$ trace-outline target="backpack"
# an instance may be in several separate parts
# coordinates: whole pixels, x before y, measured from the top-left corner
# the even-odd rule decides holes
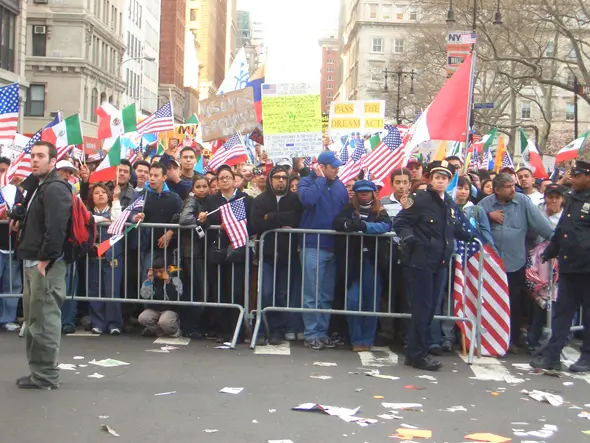
[[[93,216],[78,196],[72,193],[72,215],[69,227],[67,241],[71,248],[71,256],[69,262],[74,262],[82,258],[93,251],[96,242],[97,234],[97,227]]]

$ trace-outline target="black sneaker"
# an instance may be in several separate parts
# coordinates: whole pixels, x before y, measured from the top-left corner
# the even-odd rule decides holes
[[[271,336],[271,337],[268,343],[269,343],[269,345],[277,346],[282,344],[283,342],[283,338],[280,336],[278,336],[274,335],[276,336]]]
[[[30,375],[28,376],[22,377],[18,379],[16,383],[18,388],[23,389],[28,389],[49,390],[56,389],[60,386],[42,386],[38,384],[34,383]]]
[[[433,359],[429,356],[427,356],[422,359],[413,361],[412,360],[411,364],[414,368],[423,370],[432,371],[438,371],[444,365],[438,361]]]
[[[62,333],[65,334],[73,334],[77,331],[76,330],[73,326],[69,325],[67,325],[62,328]]]
[[[305,347],[312,348],[310,349],[317,350],[323,350],[325,347],[323,343],[319,340],[305,340],[304,343]]]
[[[331,338],[327,337],[319,340],[323,345],[326,348],[335,348],[337,345]]]
[[[453,352],[453,343],[449,340],[444,340],[441,347],[442,351],[445,352],[450,353],[448,352]]]
[[[430,355],[437,356],[442,356],[443,354],[442,348],[438,346],[436,346],[434,347],[429,349],[428,352]]]
[[[532,368],[548,370],[554,370],[561,371],[561,362],[558,360],[551,360],[544,356],[535,357],[529,364]]]
[[[578,373],[579,372],[590,372],[590,360],[582,358],[578,360],[573,364],[569,367],[569,371],[572,372]]]

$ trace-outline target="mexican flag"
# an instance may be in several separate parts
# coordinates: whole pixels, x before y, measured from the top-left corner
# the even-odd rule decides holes
[[[485,152],[490,146],[493,142],[495,138],[497,130],[498,129],[494,128],[488,133],[483,136],[479,142],[473,143],[468,152],[473,151],[481,152]]]
[[[376,148],[381,143],[381,139],[380,135],[377,133],[373,135],[369,138],[370,139],[364,141],[364,146],[368,153],[369,152],[370,152]]]
[[[83,144],[82,129],[79,114],[76,114],[64,119],[52,126],[43,130],[42,136],[42,140],[48,141],[55,145],[58,148],[65,147],[69,145],[74,145]]]
[[[126,133],[136,131],[136,126],[137,120],[135,104],[126,107],[121,110],[119,110],[109,103],[105,102],[95,110],[96,114],[99,118],[99,123],[97,135],[97,139],[104,139],[113,137],[117,137]]]
[[[199,124],[198,118],[196,114],[194,112],[193,115],[187,120],[185,124]]]
[[[590,133],[590,131],[585,133],[580,137],[576,139],[569,144],[558,152],[555,159],[555,163],[557,164],[562,162],[576,159],[581,151],[585,143],[586,139]]]
[[[97,253],[98,257],[100,257],[113,246],[118,242],[125,237],[126,234],[136,227],[136,225],[129,225],[122,234],[118,235],[114,235],[98,245],[97,249]]]
[[[94,183],[112,181],[116,180],[117,170],[117,166],[119,166],[121,162],[121,157],[122,153],[120,137],[118,137],[116,141],[110,149],[108,153],[101,163],[100,163],[95,171],[90,175],[90,183]]]
[[[543,163],[542,158],[533,140],[528,138],[522,128],[520,128],[520,146],[521,152],[525,166],[530,168],[533,172],[533,176],[536,178],[545,178],[548,176]]]

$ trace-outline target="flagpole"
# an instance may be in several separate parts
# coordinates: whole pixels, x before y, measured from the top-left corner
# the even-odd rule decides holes
[[[466,122],[465,145],[465,155],[462,157],[465,158],[468,147],[469,141],[470,124],[472,119],[473,97],[474,93],[475,75],[477,54],[475,48],[472,52],[471,69],[468,98],[467,120]]]

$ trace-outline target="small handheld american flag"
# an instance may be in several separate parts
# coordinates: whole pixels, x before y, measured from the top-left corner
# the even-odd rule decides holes
[[[3,196],[1,190],[0,193],[0,217],[4,216],[7,212],[8,208],[7,209],[7,204]]]
[[[20,107],[19,92],[19,86],[17,82],[0,88],[0,139],[4,142],[12,142],[15,136],[17,128]]]
[[[153,114],[137,124],[137,132],[141,134],[163,132],[171,130],[174,130],[174,119],[172,107],[172,103],[168,102]]]
[[[124,228],[125,224],[131,213],[134,209],[143,208],[145,204],[144,196],[142,196],[137,199],[129,206],[123,210],[119,216],[108,228],[107,233],[111,235],[121,235]]]
[[[245,246],[248,241],[247,218],[245,204],[243,199],[238,199],[221,206],[220,210],[222,219],[225,226],[225,230],[231,242],[233,248],[236,249]]]
[[[217,170],[221,166],[227,163],[231,159],[242,155],[247,156],[247,152],[241,138],[237,133],[226,141],[221,148],[218,149],[209,161],[208,165],[210,170]]]

